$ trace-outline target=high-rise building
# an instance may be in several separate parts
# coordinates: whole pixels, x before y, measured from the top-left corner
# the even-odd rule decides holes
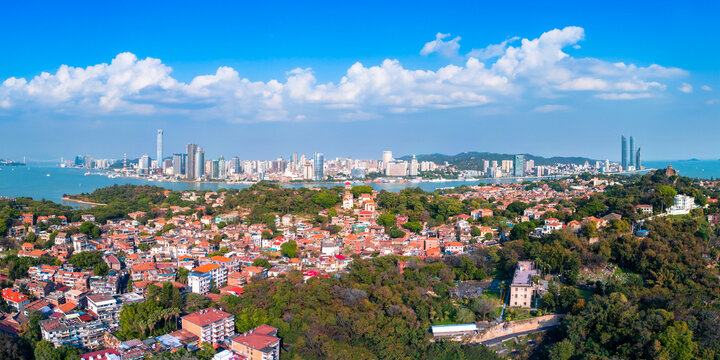
[[[387,166],[393,159],[392,151],[383,151],[382,157],[383,167],[386,168]]]
[[[156,152],[158,167],[163,170],[163,130],[158,128],[157,133],[157,142],[156,146],[157,146]]]
[[[413,155],[411,160],[410,162],[410,166],[409,175],[412,176],[417,176],[418,174],[418,162],[415,155]]]
[[[486,173],[487,173],[490,167],[490,163],[489,160],[482,160],[482,167],[483,165],[482,171]]]
[[[205,153],[203,148],[197,145],[195,153],[195,164],[194,169],[195,179],[202,178],[205,174]]]
[[[297,152],[293,152],[292,159],[292,169],[294,170],[298,170],[300,166],[298,162],[298,154]]]
[[[501,163],[501,168],[503,172],[507,174],[512,173],[513,169],[513,161],[511,160],[502,160]]]
[[[233,156],[233,158],[231,160],[229,167],[230,169],[233,174],[239,174],[241,171],[241,167],[240,160],[238,156]]]
[[[643,168],[641,161],[641,149],[642,148],[638,147],[635,154],[636,157],[635,161],[635,165],[637,170],[642,170]]]
[[[633,136],[630,136],[629,141],[629,166],[633,166],[634,165],[635,149],[634,144],[634,140]]]
[[[186,165],[187,154],[177,153],[173,155],[173,174],[176,175],[184,175],[186,172]]]
[[[197,177],[195,171],[196,156],[196,152],[198,147],[196,144],[188,143],[186,149],[186,153],[185,172],[186,178],[190,179],[194,179]]]
[[[621,152],[622,150],[621,159],[621,164],[622,170],[627,170],[628,168],[628,162],[627,158],[628,154],[628,148],[627,139],[625,136],[621,136]]]
[[[524,176],[524,164],[525,160],[524,159],[524,155],[518,154],[514,156],[514,172],[513,172],[515,177],[520,177]]]
[[[324,178],[324,155],[321,153],[314,153],[314,162],[313,166],[314,174],[314,180],[323,180]]]
[[[146,170],[150,168],[150,159],[148,155],[142,155],[142,156],[139,160],[139,169],[142,170]]]

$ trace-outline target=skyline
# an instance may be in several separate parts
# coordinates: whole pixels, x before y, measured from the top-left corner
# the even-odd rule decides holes
[[[17,56],[0,58],[0,132],[23,134],[4,138],[0,157],[48,160],[78,154],[117,158],[127,152],[132,157],[155,153],[152,132],[164,128],[164,154],[176,152],[189,143],[204,144],[209,158],[232,153],[248,158],[274,158],[295,152],[323,152],[329,157],[372,157],[388,148],[399,154],[456,153],[472,151],[549,156],[579,156],[617,161],[617,134],[632,133],[641,136],[645,160],[720,159],[720,151],[707,146],[719,129],[720,100],[717,64],[720,53],[693,34],[718,34],[718,25],[710,21],[713,4],[678,6],[660,2],[657,8],[629,7],[625,13],[614,13],[619,3],[604,4],[598,17],[593,7],[564,8],[561,2],[546,7],[526,3],[507,24],[488,15],[505,9],[500,5],[463,4],[467,11],[431,8],[437,15],[418,24],[414,19],[432,10],[425,2],[403,12],[373,12],[377,5],[358,10],[362,20],[330,16],[349,8],[339,4],[319,12],[311,6],[288,16],[294,5],[288,4],[277,15],[287,21],[275,27],[260,24],[257,15],[270,13],[264,4],[245,7],[223,3],[224,12],[211,25],[210,7],[200,7],[194,35],[167,19],[187,14],[187,9],[166,9],[150,4],[146,14],[138,15],[139,2],[116,7],[102,25],[49,4],[36,16],[36,28],[8,39],[5,48]],[[0,28],[14,34],[28,6],[8,3],[5,15],[0,14]],[[47,31],[55,24],[54,9],[72,24],[55,32]],[[661,28],[655,23],[671,7],[675,15]],[[307,19],[326,18],[325,22],[309,25]],[[441,18],[445,12],[453,13],[455,22]],[[233,15],[247,21],[241,24],[229,21]],[[105,29],[101,35],[87,31],[95,27]],[[120,27],[132,18],[134,27]],[[63,36],[65,48],[55,44]],[[168,18],[152,17],[164,11]]]

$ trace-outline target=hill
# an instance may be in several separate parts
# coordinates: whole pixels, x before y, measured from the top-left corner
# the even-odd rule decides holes
[[[485,152],[464,152],[455,155],[435,154],[424,154],[416,156],[419,161],[431,161],[439,164],[448,163],[455,166],[459,170],[482,170],[482,160],[494,161],[509,160],[513,160],[516,154],[505,154]],[[592,159],[583,157],[545,157],[528,154],[524,154],[526,160],[533,160],[536,165],[553,165],[558,163],[569,164],[574,164],[583,165],[586,161],[591,162],[597,161]],[[410,160],[412,156],[403,156],[399,160]]]

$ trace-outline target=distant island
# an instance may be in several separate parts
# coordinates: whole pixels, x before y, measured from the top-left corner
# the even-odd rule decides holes
[[[424,154],[415,156],[418,161],[431,161],[440,164],[447,163],[454,166],[459,170],[479,170],[483,169],[482,160],[494,161],[513,160],[516,154],[508,154],[485,152],[464,152],[454,155],[436,154]],[[533,160],[535,165],[546,166],[560,163],[565,164],[569,164],[582,165],[586,162],[592,163],[598,160],[582,157],[551,157],[547,158],[530,154],[523,154],[526,160]],[[408,161],[413,157],[408,155],[399,159]]]

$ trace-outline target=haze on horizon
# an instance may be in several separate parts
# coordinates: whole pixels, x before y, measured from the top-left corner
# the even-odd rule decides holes
[[[61,4],[24,2],[1,5],[0,29],[5,35],[0,67],[0,158],[51,159],[86,154],[99,158],[135,157],[155,153],[155,130],[162,127],[165,134],[165,153],[182,152],[189,141],[204,146],[209,157],[237,155],[244,159],[268,159],[318,151],[332,157],[378,158],[383,149],[398,155],[432,153],[454,154],[467,151],[534,154],[544,156],[574,156],[618,160],[620,135],[634,136],[646,160],[700,158],[720,158],[720,150],[713,145],[720,126],[720,49],[707,43],[720,35],[720,26],[713,18],[720,8],[717,3],[679,5],[661,1],[652,7],[616,1],[596,6],[568,3],[514,5],[450,3],[440,8],[429,2],[406,4],[369,3],[358,9],[350,5],[205,3],[197,6],[174,6],[132,1],[122,4],[99,4],[79,10]]]

